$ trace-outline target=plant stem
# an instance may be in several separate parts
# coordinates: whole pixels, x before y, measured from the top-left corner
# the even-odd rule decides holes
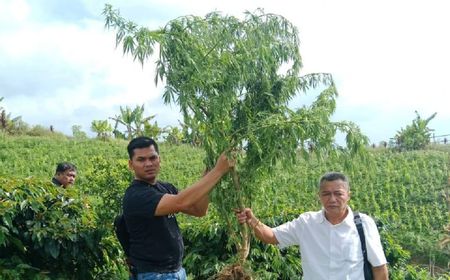
[[[250,237],[248,227],[246,224],[242,224],[240,228],[240,235],[242,239],[242,243],[238,244],[239,259],[240,264],[243,265],[248,256],[250,248]],[[239,176],[235,168],[233,167],[231,171],[232,179],[233,179],[233,183],[235,187],[238,199],[238,205],[241,210],[245,208],[241,189],[239,180]]]

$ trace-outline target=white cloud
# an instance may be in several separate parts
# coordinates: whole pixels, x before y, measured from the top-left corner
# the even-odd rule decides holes
[[[372,2],[352,0],[334,1],[329,0],[307,1],[176,1],[145,1],[139,0],[127,1],[113,0],[113,7],[121,10],[123,16],[131,20],[137,19],[141,24],[155,28],[178,16],[192,14],[201,16],[215,10],[242,17],[245,10],[253,11],[260,6],[267,12],[283,15],[298,27],[301,44],[300,49],[304,65],[303,74],[315,72],[328,72],[333,74],[340,94],[336,117],[351,120],[358,124],[375,143],[390,136],[413,120],[415,109],[424,117],[439,112],[430,125],[436,124],[439,134],[450,133],[450,117],[447,76],[450,59],[450,39],[447,35],[450,18],[446,15],[450,5],[441,0],[421,1],[389,1],[385,0]],[[101,13],[104,2],[83,0],[84,8],[90,15],[81,15],[72,21],[46,20],[35,16],[36,10],[24,0],[0,1],[0,60],[8,62],[10,67],[22,67],[12,82],[9,78],[7,89],[17,91],[5,93],[0,87],[0,96],[7,96],[1,105],[10,109],[13,115],[22,115],[25,121],[32,123],[50,124],[61,119],[67,119],[71,122],[83,119],[83,123],[68,123],[63,131],[69,135],[72,124],[80,124],[87,130],[92,119],[105,119],[118,113],[118,107],[145,104],[148,114],[158,114],[158,123],[162,125],[175,124],[180,117],[176,107],[162,106],[161,100],[162,88],[154,85],[154,63],[150,61],[143,67],[130,57],[122,55],[122,50],[115,48],[115,33],[105,29]],[[39,103],[33,99],[31,95],[39,95]],[[12,71],[4,68],[0,66],[0,71]],[[81,112],[84,116],[72,116]],[[26,85],[33,88],[25,90]]]

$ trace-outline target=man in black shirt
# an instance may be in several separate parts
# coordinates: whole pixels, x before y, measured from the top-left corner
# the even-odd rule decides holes
[[[62,186],[60,187],[66,188],[73,185],[75,181],[77,173],[77,169],[75,165],[71,163],[67,162],[60,162],[62,163],[58,163],[56,169],[55,174],[52,179],[52,183],[56,186]]]
[[[234,161],[230,160],[223,153],[219,158],[214,168],[198,181],[189,187],[179,192],[172,184],[158,181],[157,176],[160,170],[160,158],[157,144],[154,140],[147,137],[137,137],[130,142],[127,148],[129,156],[129,168],[134,171],[135,178],[126,191],[123,201],[123,214],[129,237],[129,260],[136,271],[138,279],[186,279],[186,274],[181,265],[183,256],[184,248],[182,237],[175,217],[176,213],[180,212],[190,215],[200,217],[206,215],[209,202],[208,194],[219,180],[234,165]]]

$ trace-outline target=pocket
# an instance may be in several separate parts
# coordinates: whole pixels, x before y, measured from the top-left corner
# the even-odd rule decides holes
[[[346,240],[342,243],[343,249],[342,247],[343,256],[344,260],[353,262],[357,262],[361,257],[362,259],[362,250],[357,242],[353,242],[350,240]]]

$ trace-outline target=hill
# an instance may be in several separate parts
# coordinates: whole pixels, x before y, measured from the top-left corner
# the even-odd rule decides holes
[[[444,226],[449,223],[448,208],[450,157],[447,151],[428,150],[400,153],[379,149],[370,153],[369,159],[352,159],[352,163],[339,157],[301,159],[291,170],[276,165],[261,183],[264,192],[254,194],[252,208],[266,224],[274,226],[298,216],[301,212],[317,210],[317,181],[324,172],[332,170],[345,172],[351,180],[351,207],[372,216],[377,221],[390,265],[391,279],[438,279],[448,274],[447,262],[450,258],[449,247],[439,248],[439,242],[444,234]],[[14,251],[12,245],[20,236],[12,230],[18,227],[4,221],[7,214],[13,221],[25,221],[23,227],[29,227],[41,210],[35,212],[32,201],[44,201],[63,195],[81,202],[74,213],[90,216],[95,226],[98,241],[103,251],[107,250],[110,258],[102,257],[103,263],[94,263],[89,273],[97,276],[108,271],[113,275],[125,275],[123,263],[112,261],[113,257],[121,259],[120,247],[112,234],[111,224],[115,214],[119,212],[122,194],[132,176],[127,167],[126,141],[113,140],[105,142],[91,139],[80,141],[60,138],[42,137],[12,137],[0,136],[0,201],[9,205],[8,209],[0,208],[3,219],[0,224],[0,245]],[[227,257],[235,253],[226,243],[232,235],[224,226],[217,223],[217,215],[213,204],[207,218],[193,219],[180,215],[179,220],[186,242],[185,266],[193,279],[207,279],[225,265]],[[198,179],[203,171],[203,150],[184,145],[168,145],[162,144],[160,148],[163,161],[161,179],[172,182],[181,189]],[[287,280],[301,272],[297,249],[290,249],[280,254],[270,246],[254,242],[250,256],[250,260],[257,279],[272,279],[277,276]],[[79,176],[74,189],[66,193],[58,191],[54,192],[48,183],[58,161],[72,161],[78,166]],[[28,263],[24,253],[16,253],[19,260],[15,263],[8,262],[0,256],[0,271],[17,271],[17,264],[39,265]],[[5,195],[15,189],[24,196],[13,197]],[[26,219],[20,213],[28,209],[34,216]],[[46,271],[45,262],[36,271]],[[50,252],[43,242],[41,250]],[[89,224],[79,224],[94,231]],[[37,229],[28,228],[30,234]],[[230,210],[230,222],[234,218]],[[219,186],[212,195],[221,190]],[[64,239],[65,244],[72,244]],[[23,203],[24,199],[30,203]]]

